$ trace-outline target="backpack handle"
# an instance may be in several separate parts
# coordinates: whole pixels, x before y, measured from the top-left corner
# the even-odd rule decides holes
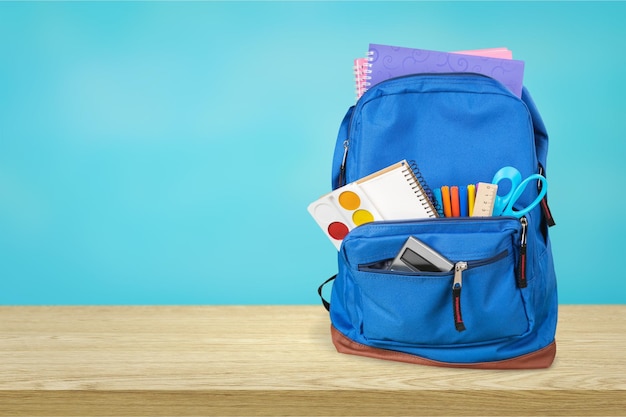
[[[335,274],[319,286],[318,291],[318,296],[319,294],[321,300],[324,307],[327,311],[330,311],[330,302],[324,299],[323,295],[322,294],[322,290],[325,285],[334,280],[337,276],[337,274]]]

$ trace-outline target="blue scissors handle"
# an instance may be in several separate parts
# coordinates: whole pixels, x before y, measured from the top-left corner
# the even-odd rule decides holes
[[[533,174],[522,181],[521,173],[514,167],[507,166],[499,170],[494,176],[492,183],[496,184],[505,179],[511,180],[511,188],[507,194],[503,196],[496,195],[494,206],[493,215],[513,216],[520,218],[526,214],[541,202],[547,191],[547,182],[546,178],[538,174]],[[514,210],[514,206],[525,190],[528,184],[534,181],[541,181],[542,185],[539,193],[533,202],[524,208],[518,210]]]

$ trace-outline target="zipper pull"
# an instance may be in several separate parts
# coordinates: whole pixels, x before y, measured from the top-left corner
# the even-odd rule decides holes
[[[337,187],[335,188],[338,188],[346,184],[345,175],[345,170],[348,151],[349,145],[349,140],[347,139],[343,141],[343,145],[344,149],[343,156],[340,168],[339,179],[339,183]]]
[[[544,196],[540,203],[546,219],[548,227],[551,227],[556,225],[555,221],[553,217],[550,209],[548,205],[547,198],[548,197]]]
[[[467,262],[460,261],[455,264],[455,268],[453,284],[452,288],[453,300],[453,305],[454,321],[456,330],[460,332],[466,330],[462,317],[461,310],[461,300],[462,278],[463,271],[468,268]]]
[[[548,227],[552,227],[556,224],[548,204],[547,198],[547,194],[541,199],[540,205],[544,214]],[[539,174],[545,177],[544,170],[543,166],[539,163]],[[542,181],[538,181],[538,190],[540,193],[543,185]]]
[[[517,277],[517,284],[519,288],[527,288],[527,273],[526,269],[527,259],[527,237],[528,221],[525,216],[520,219],[522,227],[521,232],[519,261]]]

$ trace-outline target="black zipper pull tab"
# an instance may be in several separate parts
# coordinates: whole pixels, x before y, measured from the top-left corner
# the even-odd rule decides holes
[[[541,206],[545,217],[547,222],[548,227],[556,226],[554,225],[556,224],[549,207],[548,205],[547,198],[548,197],[544,196],[540,203]]]
[[[549,227],[555,226],[555,221],[548,205],[547,194],[541,199],[540,205],[542,210],[548,226]],[[543,166],[539,163],[539,174],[544,176],[544,171]],[[538,190],[540,193],[543,185],[542,181],[538,181]]]
[[[456,330],[460,332],[466,330],[462,317],[461,308],[461,300],[462,278],[463,271],[468,268],[467,262],[461,262],[463,261],[455,263],[455,268],[453,284],[452,288],[453,300],[453,305],[454,321]]]
[[[349,141],[347,138],[343,143],[344,151],[342,160],[340,168],[339,179],[339,183],[337,187],[335,188],[338,188],[346,184],[345,174],[347,157],[349,145]]]
[[[521,232],[520,245],[519,264],[517,270],[517,284],[519,288],[527,288],[527,273],[526,269],[527,263],[527,237],[528,221],[526,217],[522,217],[520,220],[522,227]]]

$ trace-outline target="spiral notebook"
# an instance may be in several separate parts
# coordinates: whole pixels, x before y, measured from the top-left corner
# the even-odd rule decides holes
[[[355,79],[356,91],[356,96],[357,100],[362,96],[367,89],[369,85],[370,75],[370,66],[368,58],[355,58],[354,61],[354,67],[353,65]]]
[[[429,189],[425,181],[421,177],[416,165],[404,160],[354,182],[339,188],[315,201],[308,206],[308,211],[333,243],[339,249],[342,241],[349,231],[358,226],[372,221],[387,220],[404,220],[434,217],[438,217],[437,210],[431,201]]]
[[[459,73],[466,72],[477,73],[489,76],[499,81],[519,97],[522,91],[524,67],[524,61],[512,60],[512,52],[506,48],[494,48],[453,52],[452,53],[377,44],[370,44],[367,58],[358,58],[354,61],[355,73],[355,81],[357,88],[357,100],[370,87],[387,79],[404,75],[422,73]]]

